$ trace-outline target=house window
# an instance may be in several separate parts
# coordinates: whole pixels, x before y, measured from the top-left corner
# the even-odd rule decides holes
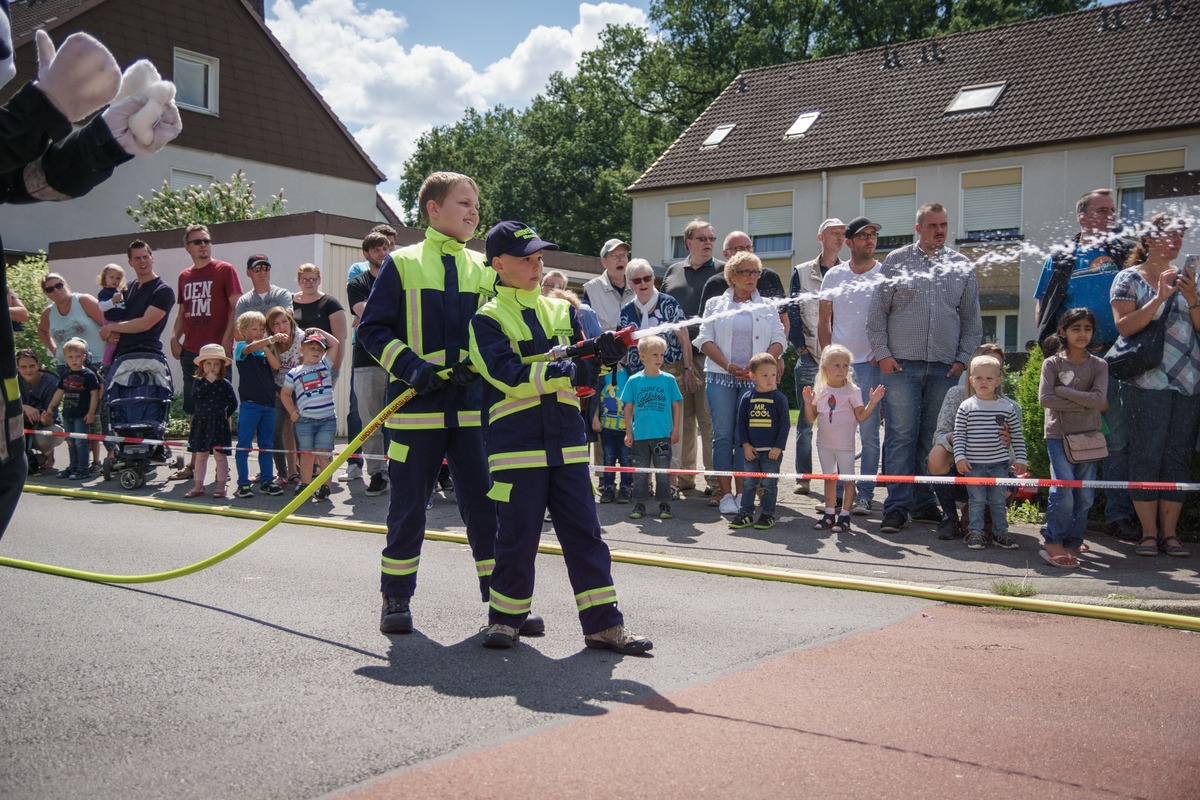
[[[217,115],[218,108],[219,59],[176,48],[174,52],[174,65],[173,80],[177,88],[176,101],[179,106],[195,111]]]
[[[1018,326],[1019,314],[1015,311],[982,312],[983,341],[1000,343],[1006,352],[1018,352]]]
[[[912,243],[915,235],[916,193],[916,178],[867,183],[862,185],[863,201],[863,214],[881,227],[877,250],[883,252]]]
[[[802,112],[793,124],[786,132],[784,138],[801,138],[813,124],[817,121],[821,112],[817,110]]]
[[[980,242],[1018,239],[1021,233],[1022,197],[1022,167],[972,172],[961,174],[963,242]]]
[[[750,239],[754,244],[754,252],[760,256],[781,253],[792,254],[792,192],[772,192],[768,194],[756,194],[746,195],[746,233],[750,234]]]
[[[1136,225],[1144,220],[1145,179],[1148,174],[1182,171],[1185,166],[1185,149],[1177,149],[1145,153],[1115,156],[1113,160],[1114,181],[1113,185],[1117,192],[1116,200],[1119,222],[1126,225]]]
[[[709,214],[709,200],[696,200],[667,203],[668,231],[668,259],[677,260],[688,257],[688,253],[684,241],[684,231],[688,224],[694,220],[707,218]]]
[[[945,114],[953,114],[972,111],[989,110],[994,108],[1006,85],[1006,81],[991,84],[967,86],[960,89],[954,98],[944,111]]]
[[[171,168],[169,185],[172,189],[180,190],[195,186],[207,188],[215,181],[215,176],[176,168]]]
[[[734,124],[726,124],[718,125],[702,144],[701,148],[714,148],[721,144],[728,135],[736,126],[735,122]]]

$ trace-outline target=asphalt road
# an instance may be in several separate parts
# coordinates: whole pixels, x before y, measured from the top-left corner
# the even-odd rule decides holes
[[[0,626],[6,634],[0,666],[0,796],[7,798],[298,798],[325,795],[380,775],[528,735],[568,721],[602,715],[619,704],[656,699],[783,654],[898,623],[919,614],[923,601],[620,565],[613,569],[627,621],[656,642],[651,657],[627,657],[584,649],[561,559],[541,555],[535,609],[547,619],[548,633],[505,653],[480,648],[478,630],[485,620],[466,547],[427,541],[414,611],[418,632],[387,638],[377,632],[379,535],[283,525],[226,563],[171,582],[123,587],[89,583],[9,568],[0,572]],[[0,547],[0,555],[107,573],[138,574],[179,567],[211,555],[253,531],[253,522],[27,493]]]

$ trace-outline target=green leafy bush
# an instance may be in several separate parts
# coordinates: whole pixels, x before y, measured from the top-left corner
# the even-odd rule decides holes
[[[254,182],[246,179],[243,171],[239,170],[226,182],[214,182],[206,188],[194,186],[174,190],[167,181],[147,199],[139,195],[137,207],[127,207],[126,212],[143,231],[169,230],[183,228],[192,223],[214,224],[224,222],[256,219],[284,215],[286,202],[283,198],[283,190],[272,196],[266,205],[255,206]]]
[[[35,255],[27,256],[15,265],[9,267],[7,273],[9,287],[21,300],[30,313],[30,320],[22,326],[22,330],[14,333],[16,350],[28,348],[34,351],[45,366],[53,368],[53,360],[45,350],[37,335],[37,328],[41,313],[49,303],[42,289],[44,278],[48,273],[47,259],[45,254],[40,252]]]

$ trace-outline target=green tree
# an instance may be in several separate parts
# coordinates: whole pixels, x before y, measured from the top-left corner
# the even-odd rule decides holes
[[[270,198],[266,205],[255,206],[254,182],[247,180],[242,170],[238,170],[227,182],[214,182],[206,188],[193,186],[175,190],[165,181],[161,189],[153,191],[149,199],[139,195],[137,207],[127,207],[126,212],[143,231],[168,230],[182,228],[192,223],[214,224],[224,222],[254,219],[284,215],[286,202],[282,189]]]
[[[36,332],[41,313],[48,303],[42,288],[48,269],[46,253],[40,253],[24,257],[21,261],[8,267],[7,275],[9,287],[21,300],[30,313],[30,320],[22,325],[22,330],[14,333],[15,345],[17,350],[28,348],[37,353],[43,364],[50,367],[53,363],[39,339]]]
[[[1044,356],[1040,347],[1035,345],[1017,379],[1015,399],[1022,409],[1022,429],[1026,445],[1028,472],[1032,477],[1050,478],[1049,460],[1044,438],[1044,410],[1039,403],[1039,388],[1041,372]]]

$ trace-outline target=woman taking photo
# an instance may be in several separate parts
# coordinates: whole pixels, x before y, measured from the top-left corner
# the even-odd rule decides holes
[[[713,425],[712,444],[713,470],[745,472],[745,464],[742,448],[733,441],[737,407],[740,396],[755,386],[748,365],[751,357],[760,352],[766,352],[779,359],[787,341],[777,308],[764,301],[757,289],[757,283],[762,271],[761,261],[752,253],[738,252],[725,264],[724,275],[730,287],[725,293],[709,300],[703,312],[704,320],[695,344],[707,357],[705,368],[706,394]],[[731,491],[732,477],[723,476],[718,479],[720,487],[719,509],[721,514],[737,514],[739,503]]]
[[[1186,226],[1183,221],[1162,212],[1150,218],[1149,227],[1129,257],[1128,268],[1117,274],[1109,294],[1116,327],[1123,338],[1143,330],[1153,319],[1160,318],[1165,326],[1162,361],[1145,372],[1120,383],[1119,392],[1129,432],[1129,474],[1144,482],[1187,482],[1200,416],[1200,344],[1196,335],[1200,324],[1200,302],[1194,270],[1179,270],[1170,262],[1179,255]],[[1175,532],[1182,508],[1184,492],[1130,489],[1130,496],[1141,526],[1142,538],[1135,552],[1140,556],[1156,556],[1160,550],[1172,556],[1188,557]]]

